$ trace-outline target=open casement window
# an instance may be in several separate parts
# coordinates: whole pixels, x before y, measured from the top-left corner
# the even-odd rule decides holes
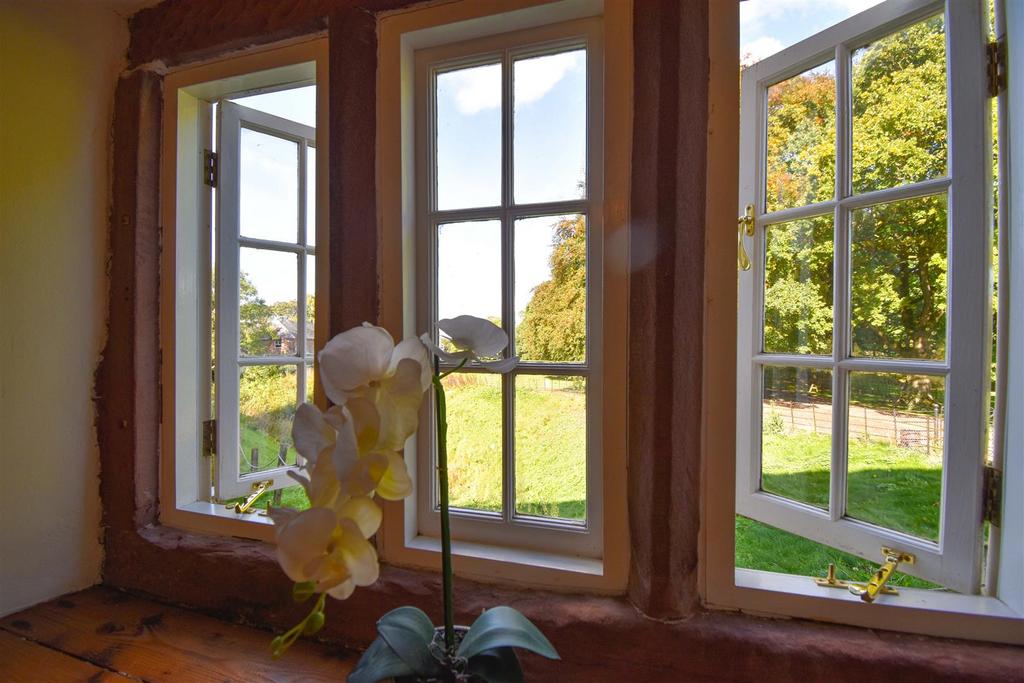
[[[216,283],[216,401],[218,460],[215,487],[218,499],[246,496],[264,481],[268,491],[296,484],[286,474],[298,457],[291,443],[290,419],[299,403],[312,400],[313,366],[313,310],[315,290],[315,243],[313,190],[315,183],[315,128],[226,100],[218,106],[219,151],[218,156]]]
[[[979,592],[983,535],[982,496],[991,359],[991,161],[983,62],[986,21],[981,2],[889,0],[746,69],[742,76],[740,203],[751,220],[752,240],[741,234],[740,245],[750,253],[751,268],[740,271],[739,298],[736,513],[879,563],[883,546],[915,555],[916,563],[899,570],[962,593]],[[926,52],[941,88],[918,90],[908,68]],[[890,98],[879,99],[871,83],[886,79]]]
[[[417,156],[417,325],[438,339],[437,320],[467,314],[489,318],[506,331],[519,366],[503,375],[484,373],[473,363],[447,377],[448,445],[454,536],[457,540],[587,558],[601,558],[603,540],[601,426],[602,384],[602,207],[603,203],[601,23],[599,19],[586,19],[419,51],[415,55],[415,97]],[[424,536],[437,538],[439,523],[433,417],[422,419],[418,445],[418,531]]]

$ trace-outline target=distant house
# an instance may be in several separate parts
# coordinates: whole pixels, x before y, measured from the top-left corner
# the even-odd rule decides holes
[[[296,321],[287,317],[275,315],[271,319],[270,324],[274,333],[272,337],[266,340],[267,345],[266,350],[267,355],[295,355],[297,351],[298,330]],[[307,324],[305,332],[305,348],[307,353],[311,353],[314,346],[314,333],[312,325]]]

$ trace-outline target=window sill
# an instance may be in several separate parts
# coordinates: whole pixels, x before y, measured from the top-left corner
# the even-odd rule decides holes
[[[763,616],[788,617],[849,625],[856,631],[858,626],[870,629],[880,628],[928,636],[978,639],[995,643],[1020,644],[1024,641],[1024,622],[1019,615],[996,598],[948,593],[900,587],[900,596],[885,596],[872,604],[868,604],[844,590],[818,587],[809,578],[752,570],[736,569],[734,586],[724,586],[715,581],[709,587],[708,605],[715,608],[737,610]]]
[[[1021,619],[1021,615],[1016,613],[1004,603],[995,598],[976,595],[967,595],[944,591],[899,587],[899,596],[883,596],[877,600],[877,607],[887,603],[892,607],[907,608],[1012,619]],[[861,599],[847,590],[822,587],[815,584],[811,578],[749,569],[736,569],[736,587],[776,592],[838,601],[855,605],[864,605]]]
[[[536,623],[557,647],[563,659],[554,663],[535,657],[522,658],[528,679],[608,681],[631,680],[874,680],[882,670],[892,679],[946,681],[1014,680],[1020,676],[1021,648],[976,642],[955,641],[794,619],[774,620],[727,612],[699,612],[689,619],[668,623],[645,618],[623,598],[561,593],[482,584],[459,576],[456,581],[456,620],[469,624],[483,609],[500,604],[513,605]],[[161,527],[148,527],[137,532],[109,532],[106,584],[161,597],[165,601],[196,606],[206,611],[282,629],[301,619],[307,606],[292,603],[289,582],[277,565],[269,545],[243,539],[208,536]],[[379,582],[359,590],[343,604],[331,603],[324,639],[363,648],[375,637],[374,624],[384,612],[407,603],[422,608],[437,622],[440,618],[440,579],[437,573],[384,565]],[[208,566],[204,581],[195,581],[196,566]]]
[[[472,558],[511,565],[542,568],[563,572],[595,576],[603,576],[603,564],[600,560],[529,550],[517,549],[476,543],[453,541],[452,545],[453,553],[456,557]],[[440,540],[434,537],[419,535],[407,542],[406,546],[411,549],[436,553],[440,553]]]

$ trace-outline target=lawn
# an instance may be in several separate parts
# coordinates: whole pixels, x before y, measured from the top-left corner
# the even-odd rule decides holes
[[[580,520],[585,518],[586,485],[585,438],[585,391],[570,380],[519,376],[515,395],[516,511],[525,514]],[[446,380],[449,431],[448,442],[450,489],[453,506],[479,510],[500,511],[502,498],[501,411],[501,378],[493,375],[453,375]]]
[[[851,517],[933,540],[938,538],[941,482],[941,456],[929,457],[915,449],[898,447],[880,440],[857,438],[850,441],[847,514]],[[801,575],[823,575],[829,563],[835,563],[838,578],[866,581],[878,565],[854,556],[737,515],[736,526],[736,566]],[[831,436],[809,433],[765,434],[763,446],[762,484],[763,490],[826,509],[828,502]],[[891,581],[896,585],[936,587],[930,583],[898,573]]]
[[[520,376],[515,391],[516,506],[519,513],[575,520],[586,519],[585,445],[585,393],[578,379]],[[856,438],[849,444],[848,515],[927,539],[938,539],[941,480],[941,458],[879,440]],[[458,374],[445,379],[448,403],[450,488],[454,507],[491,511],[502,510],[501,378],[493,375]],[[736,524],[736,566],[800,575],[823,575],[829,563],[835,563],[839,578],[866,581],[877,564],[737,515]],[[766,491],[824,508],[828,505],[830,436],[822,434],[777,432],[764,436],[763,486]],[[276,461],[277,440],[243,421],[242,442],[247,454],[258,447],[262,469]],[[283,490],[281,504],[302,509],[308,505],[301,487],[295,486]],[[897,573],[892,584],[935,588],[933,584]],[[294,462],[294,450],[289,449],[288,462]]]

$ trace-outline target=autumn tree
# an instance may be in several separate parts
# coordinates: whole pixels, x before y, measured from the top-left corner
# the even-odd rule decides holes
[[[559,220],[554,226],[553,243],[549,261],[551,277],[534,289],[521,321],[516,328],[517,353],[525,360],[566,361],[584,361],[586,349],[586,229],[584,216],[579,215]]]

